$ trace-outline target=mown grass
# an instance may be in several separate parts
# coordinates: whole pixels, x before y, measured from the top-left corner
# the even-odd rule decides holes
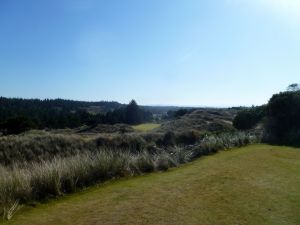
[[[145,124],[135,125],[137,126],[132,126],[136,131],[145,132],[150,131],[154,129],[158,128],[162,125],[161,124],[151,123],[143,123]]]
[[[253,225],[293,225],[300,224],[300,150],[286,147],[278,147],[266,145],[253,145],[230,151],[224,151],[211,156],[207,156],[179,168],[171,170],[165,173],[157,173],[108,183],[100,187],[95,187],[74,195],[33,208],[28,207],[24,208],[10,221],[2,222],[7,225],[67,225],[71,224],[82,225],[93,224],[97,225],[128,224],[153,224],[158,225],[168,224],[177,225],[181,224],[230,225],[234,224]]]

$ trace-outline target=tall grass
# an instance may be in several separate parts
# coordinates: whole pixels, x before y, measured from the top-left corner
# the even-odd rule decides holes
[[[107,134],[91,135],[67,134],[57,134],[46,132],[39,132],[31,132],[19,135],[4,136],[0,137],[0,164],[8,166],[18,162],[40,162],[52,160],[58,157],[68,157],[81,154],[88,152],[96,152],[104,148],[119,149],[125,149],[135,153],[143,150],[148,142],[139,134]]]
[[[127,176],[131,176],[139,174],[168,169],[168,168],[179,164],[180,163],[168,163],[175,161],[171,156],[165,153],[153,155],[146,152],[135,154],[113,150],[105,150],[100,152],[82,154],[66,158],[55,158],[54,160],[37,163],[26,164],[19,167],[15,166],[11,168],[5,167],[0,167],[0,204],[3,217],[9,219],[12,213],[10,209],[14,209],[17,203],[26,203],[32,201],[37,201],[62,195],[62,194],[75,192],[75,191],[96,183],[111,179]],[[166,162],[163,169],[161,164],[163,160]]]
[[[215,153],[221,150],[231,149],[231,148],[244,146],[253,143],[257,143],[261,142],[261,137],[259,134],[255,134],[243,132],[236,132],[234,133],[225,133],[217,135],[213,135],[204,137],[201,142],[193,146],[192,152],[193,156],[192,158],[196,158],[201,156],[210,154]]]
[[[71,193],[88,186],[97,183],[126,176],[130,176],[157,171],[164,171],[190,161],[195,158],[222,150],[237,146],[241,146],[258,141],[256,137],[243,133],[215,136],[207,136],[199,143],[188,148],[184,147],[171,147],[162,151],[154,153],[150,153],[145,150],[138,152],[123,151],[114,149],[102,149],[101,151],[93,152],[89,151],[68,157],[57,157],[51,160],[45,161],[27,163],[6,167],[0,166],[0,212],[5,219],[10,219],[18,209],[20,205],[32,202],[59,196],[67,193]]]

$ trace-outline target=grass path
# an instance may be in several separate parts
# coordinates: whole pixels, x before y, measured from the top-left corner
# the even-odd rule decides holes
[[[41,205],[35,208],[24,208],[9,222],[3,223],[11,225],[89,225],[123,224],[184,225],[278,225],[295,225],[300,223],[300,149],[296,149],[263,145],[253,145],[251,146],[220,153],[202,158],[182,167],[163,173],[158,173],[109,183],[99,187],[95,187],[80,193]]]
[[[150,131],[157,128],[161,126],[161,124],[151,123],[145,123],[143,124],[132,126],[136,131],[145,132]]]

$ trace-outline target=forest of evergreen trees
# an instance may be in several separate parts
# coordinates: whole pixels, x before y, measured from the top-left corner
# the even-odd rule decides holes
[[[0,97],[0,132],[4,134],[18,134],[30,129],[41,129],[48,128],[52,129],[69,128],[74,128],[84,125],[95,126],[100,123],[107,124],[125,123],[130,124],[136,124],[152,120],[152,114],[141,109],[133,99],[128,106],[126,106],[116,102],[88,102],[65,100],[60,99],[52,100],[42,100],[34,99],[30,100],[22,99],[13,99]],[[89,109],[94,107],[100,108],[102,112],[93,113],[89,112]]]

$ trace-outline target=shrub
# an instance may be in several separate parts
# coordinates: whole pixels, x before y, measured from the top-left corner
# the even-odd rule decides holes
[[[176,138],[176,143],[179,144],[190,145],[194,144],[201,138],[201,134],[199,132],[192,130],[188,130],[190,131],[185,131],[178,134]]]
[[[265,135],[264,140],[271,143],[295,145],[300,144],[297,138],[297,134],[300,129],[300,91],[289,91],[274,95],[270,100],[267,107],[267,121],[265,127]]]
[[[155,166],[156,170],[161,171],[167,171],[172,165],[172,163],[170,163],[171,160],[169,155],[167,154],[160,154],[162,155],[158,155],[155,160]]]
[[[141,173],[146,173],[153,172],[155,170],[155,166],[153,158],[151,157],[149,153],[144,152],[138,155],[134,158],[132,166],[136,172]]]
[[[6,135],[15,134],[19,134],[31,129],[35,128],[36,126],[33,121],[23,116],[16,116],[18,117],[13,117],[9,118],[5,121],[0,124],[0,130],[2,130],[3,134]]]
[[[145,140],[140,136],[139,135],[127,134],[120,134],[118,135],[111,135],[110,137],[106,137],[102,136],[97,138],[96,141],[97,146],[100,147],[113,148],[120,149],[124,149],[129,150],[134,152],[138,152],[145,148],[146,144]]]
[[[248,130],[252,128],[263,119],[266,115],[266,106],[261,106],[257,107],[254,107],[245,109],[237,113],[237,114],[233,121],[233,125],[236,129],[241,130]]]
[[[175,139],[175,133],[174,133],[170,131],[170,132],[165,133],[165,134],[161,140],[160,138],[157,142],[156,141],[157,145],[162,146],[174,146],[176,142]]]
[[[190,161],[192,157],[192,149],[187,149],[180,147],[176,147],[172,149],[171,156],[173,160],[174,163],[173,166],[177,166],[177,165],[186,163]]]

